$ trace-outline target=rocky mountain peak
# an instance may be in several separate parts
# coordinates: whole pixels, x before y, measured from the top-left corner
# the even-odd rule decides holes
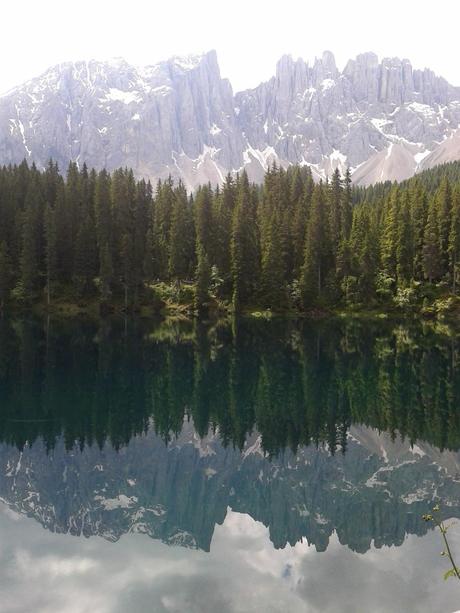
[[[98,167],[132,166],[137,175],[154,180],[171,175],[181,178],[190,190],[202,182],[220,183],[226,174],[246,168],[252,180],[259,181],[269,164],[275,162],[284,166],[294,163],[309,164],[315,177],[327,177],[337,166],[343,171],[350,165],[356,182],[406,178],[432,161],[455,155],[456,147],[443,147],[442,154],[435,153],[460,125],[460,90],[429,70],[414,69],[408,59],[385,58],[380,62],[375,52],[364,53],[349,61],[342,73],[338,70],[333,54],[327,50],[310,65],[303,60],[287,55],[278,60],[274,77],[255,88],[234,94],[229,81],[221,77],[216,52],[210,51],[201,55],[177,56],[158,64],[143,67],[133,66],[120,57],[103,63],[95,60],[60,64],[0,97],[0,163],[19,163],[25,158],[43,167],[52,156],[64,170],[70,160]]]
[[[316,58],[313,67],[313,71],[317,74],[319,79],[329,78],[334,79],[338,78],[339,72],[336,65],[335,58],[332,52],[328,51],[324,51],[320,59]]]

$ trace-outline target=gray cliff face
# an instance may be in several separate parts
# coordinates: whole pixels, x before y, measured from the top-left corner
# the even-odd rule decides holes
[[[311,65],[287,56],[280,58],[273,78],[253,89],[234,94],[228,80],[221,78],[216,53],[212,51],[201,56],[174,58],[156,65],[142,68],[132,66],[123,60],[79,62],[58,65],[0,98],[0,164],[18,163],[25,158],[43,167],[51,156],[64,169],[70,160],[98,168],[132,167],[137,175],[154,180],[170,175],[182,179],[190,189],[203,182],[221,183],[228,172],[234,173],[246,168],[252,180],[260,181],[267,166],[274,162],[286,166],[293,163],[308,164],[316,177],[327,177],[336,168],[352,167],[354,182],[363,184],[381,180],[406,178],[421,168],[452,159],[456,149],[444,144],[460,125],[460,88],[455,88],[429,70],[414,70],[407,59],[387,58],[380,61],[373,52],[359,55],[340,72],[331,53],[326,52]]]

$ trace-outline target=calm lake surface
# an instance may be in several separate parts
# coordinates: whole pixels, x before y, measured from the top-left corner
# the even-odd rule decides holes
[[[439,501],[444,517],[460,518],[460,339],[444,327],[405,323],[315,322],[241,322],[230,325],[159,324],[134,320],[102,322],[0,319],[0,609],[1,613],[242,612],[453,612],[460,608],[460,581],[442,579],[449,563],[441,556],[441,536],[420,519]],[[448,532],[452,547],[460,561],[460,523]]]

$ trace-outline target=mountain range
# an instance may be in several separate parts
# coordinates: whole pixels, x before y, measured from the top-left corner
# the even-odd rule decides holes
[[[41,75],[0,96],[0,164],[20,163],[24,158],[43,168],[52,157],[63,170],[71,160],[97,168],[132,167],[137,176],[155,180],[171,175],[182,179],[189,190],[204,182],[221,183],[227,173],[235,173],[246,169],[252,181],[260,181],[267,167],[274,162],[283,166],[296,163],[310,166],[315,178],[327,178],[337,166],[342,172],[350,166],[354,183],[363,185],[385,180],[402,180],[419,171],[460,157],[460,87],[455,87],[429,69],[415,70],[408,59],[386,58],[380,61],[374,53],[364,53],[349,61],[341,72],[337,67],[333,54],[327,50],[311,64],[285,55],[277,63],[275,76],[253,89],[234,93],[229,81],[221,77],[216,52],[211,51],[202,55],[173,58],[152,66],[138,67],[123,60],[70,62],[54,66]]]

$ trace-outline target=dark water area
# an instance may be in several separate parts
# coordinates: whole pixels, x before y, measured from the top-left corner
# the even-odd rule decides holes
[[[195,323],[155,323],[141,320],[87,321],[82,320],[2,319],[0,331],[0,610],[9,612],[234,611],[448,611],[460,609],[460,582],[442,580],[449,563],[440,557],[441,539],[420,517],[439,502],[444,517],[460,518],[460,338],[447,329],[413,323],[341,321],[245,321],[207,325]],[[460,552],[460,525],[448,531],[454,551]]]

